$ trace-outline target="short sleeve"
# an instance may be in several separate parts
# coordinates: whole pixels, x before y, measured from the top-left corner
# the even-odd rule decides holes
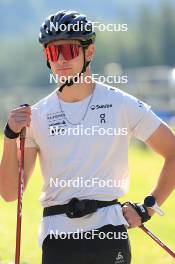
[[[33,131],[32,132],[32,127],[28,127],[27,129],[26,127],[26,132],[25,147],[28,148],[38,148],[38,146],[34,138]]]
[[[26,130],[25,144],[25,148],[37,148],[38,150],[38,144],[36,143],[34,135],[32,125],[32,121],[30,127],[27,127]],[[18,149],[20,145],[20,140],[18,138],[17,143]]]
[[[163,121],[152,111],[150,106],[134,97],[126,94],[124,99],[127,117],[128,118],[129,128],[131,136],[132,136],[140,140],[145,141],[153,134]]]

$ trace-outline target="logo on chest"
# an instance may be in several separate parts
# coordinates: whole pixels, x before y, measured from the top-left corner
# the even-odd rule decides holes
[[[112,104],[104,104],[100,105],[99,104],[95,105],[91,105],[90,108],[92,110],[105,109],[111,108],[112,106]]]
[[[106,115],[107,114],[104,113],[100,114],[100,123],[103,124],[101,123],[106,123]]]
[[[67,124],[65,118],[65,114],[62,112],[58,112],[54,113],[51,113],[47,114],[48,130],[50,131],[48,131],[50,136],[57,135],[59,135],[61,131],[63,132],[67,126]]]

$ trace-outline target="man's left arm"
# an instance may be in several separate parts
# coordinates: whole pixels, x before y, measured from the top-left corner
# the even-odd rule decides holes
[[[171,130],[164,124],[162,123],[156,131],[149,138],[146,142],[147,145],[151,147],[154,151],[161,155],[164,159],[164,164],[157,182],[154,188],[150,194],[154,196],[155,197],[158,204],[159,205],[161,205],[168,197],[174,189],[175,187],[175,136]],[[153,211],[151,209],[147,209],[149,210],[149,214],[152,215]]]
[[[148,146],[152,148],[155,152],[161,155],[164,159],[164,164],[159,177],[158,178],[157,182],[154,188],[150,193],[149,195],[153,195],[156,199],[157,202],[159,206],[164,202],[175,188],[175,136],[169,127],[162,123],[156,130],[145,142]],[[141,225],[141,219],[140,217],[133,208],[133,207],[129,205],[124,207],[123,208],[123,213],[126,219],[130,225],[130,227],[136,227]],[[148,212],[151,217],[154,213],[152,209],[148,208]]]

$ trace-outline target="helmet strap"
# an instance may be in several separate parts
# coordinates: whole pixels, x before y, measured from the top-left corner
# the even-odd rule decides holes
[[[51,69],[51,67],[49,61],[47,59],[47,67]]]
[[[86,63],[85,52],[86,47],[84,45],[83,47],[83,52],[84,62],[83,67],[81,71],[78,75],[79,76],[76,76],[73,78],[69,80],[67,80],[63,85],[62,84],[58,90],[61,92],[62,92],[65,86],[72,86],[78,79],[86,70],[88,66],[90,63],[90,61],[87,61]]]

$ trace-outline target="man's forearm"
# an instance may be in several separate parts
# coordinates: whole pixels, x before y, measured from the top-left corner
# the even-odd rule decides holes
[[[11,200],[15,199],[17,193],[17,189],[18,165],[17,146],[16,140],[11,140],[5,137],[4,138],[4,149],[2,158],[0,166],[0,193],[3,198],[8,201],[9,200]]]
[[[161,205],[168,197],[174,189],[175,187],[175,155],[165,159],[164,165],[161,172],[156,185],[154,189],[149,193],[155,197],[158,204],[159,205]],[[148,210],[150,215],[153,215],[153,210],[150,209]]]

